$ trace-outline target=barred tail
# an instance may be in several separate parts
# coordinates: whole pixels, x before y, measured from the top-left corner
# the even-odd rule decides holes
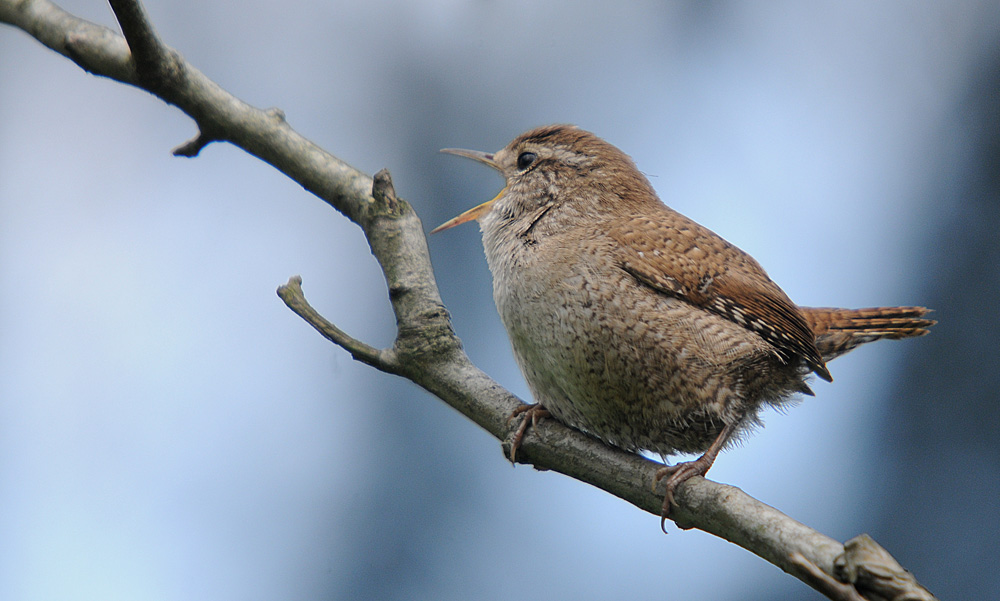
[[[934,325],[936,321],[922,318],[931,311],[923,307],[888,307],[857,309],[799,307],[816,337],[816,345],[825,362],[841,355],[862,344],[881,339],[897,339],[922,336],[928,333],[928,328]]]

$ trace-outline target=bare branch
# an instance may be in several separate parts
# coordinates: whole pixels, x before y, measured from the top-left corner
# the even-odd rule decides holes
[[[936,597],[918,583],[913,575],[902,567],[889,553],[865,533],[845,542],[844,551],[835,561],[834,573],[840,580],[851,583],[869,599],[893,601],[937,601]]]
[[[233,97],[161,42],[138,0],[110,0],[125,36],[76,18],[45,0],[0,0],[0,20],[23,30],[88,71],[144,89],[177,106],[197,122],[200,134],[173,151],[179,156],[194,156],[211,141],[228,141],[267,162],[361,226],[382,269],[399,329],[392,348],[380,350],[354,339],[321,316],[306,302],[297,276],[277,291],[289,307],[327,338],[370,366],[408,378],[428,390],[504,442],[513,434],[507,418],[521,402],[472,364],[454,333],[434,279],[422,225],[411,207],[396,195],[387,170],[371,178],[323,150],[290,128],[279,109],[260,110]],[[738,544],[799,578],[832,599],[853,599],[853,585],[870,600],[882,593],[864,587],[872,574],[900,575],[882,555],[846,554],[844,546],[736,489],[695,476],[679,487],[675,499],[677,507],[670,515],[681,528],[698,528]],[[660,464],[606,445],[552,420],[543,420],[524,437],[517,461],[561,473],[599,487],[657,516],[663,495],[652,490],[653,475]]]
[[[190,158],[196,157],[205,146],[216,140],[205,134],[205,132],[199,132],[199,134],[190,140],[175,148],[172,152],[175,156]]]
[[[829,598],[835,601],[864,601],[864,598],[852,584],[844,583],[835,579],[797,552],[791,555],[790,559],[792,563],[800,572],[799,577]]]
[[[280,115],[280,111],[266,111],[250,106],[227,92],[188,63],[184,62],[174,50],[166,52],[182,62],[183,77],[175,78],[170,91],[162,95],[144,83],[145,75],[141,76],[135,71],[146,63],[133,64],[125,38],[105,28],[72,16],[46,0],[3,0],[0,4],[0,20],[14,25],[35,36],[40,42],[75,61],[88,71],[145,89],[180,108],[197,122],[202,136],[212,140],[228,141],[270,164],[356,222],[365,214],[371,201],[371,178],[320,148],[293,130]],[[153,73],[170,70],[169,66],[152,67]],[[184,145],[190,151],[197,146]]]
[[[46,0],[4,0],[0,5],[0,22],[6,22],[23,30],[51,49],[65,56],[90,73],[105,76],[129,84],[136,84],[134,68],[129,59],[129,50],[124,38],[108,28],[79,19]]]
[[[109,0],[110,5],[116,16],[131,53],[131,57],[145,85],[150,85],[155,77],[164,78],[166,84],[170,77],[170,69],[175,70],[180,67],[182,62],[178,56],[162,43],[147,15],[143,6],[136,0]],[[164,88],[170,87],[164,84]]]
[[[324,318],[306,301],[301,286],[302,280],[301,276],[292,276],[285,285],[279,287],[276,292],[289,308],[317,330],[324,337],[348,351],[354,359],[375,367],[386,370],[387,364],[380,351],[350,336]]]

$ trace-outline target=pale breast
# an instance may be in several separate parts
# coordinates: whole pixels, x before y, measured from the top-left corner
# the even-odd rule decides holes
[[[608,242],[598,234],[588,237],[575,236],[572,244],[556,235],[526,245],[510,238],[495,241],[484,235],[488,261],[494,278],[494,296],[499,314],[509,334],[515,356],[535,398],[566,423],[627,449],[647,449],[662,453],[703,450],[727,422],[736,422],[757,409],[747,410],[739,363],[756,370],[773,359],[773,349],[763,340],[730,321],[638,284],[634,277],[611,262]]]

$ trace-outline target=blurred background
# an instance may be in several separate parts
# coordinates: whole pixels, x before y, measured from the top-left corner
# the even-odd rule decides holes
[[[391,343],[395,326],[380,273],[358,228],[272,168],[228,145],[210,145],[193,161],[169,153],[197,132],[188,117],[145,93],[87,73],[13,28],[0,26],[0,598],[15,601],[58,599],[607,599],[818,599],[820,595],[744,550],[699,531],[660,533],[657,517],[564,476],[509,466],[493,438],[417,386],[354,362],[286,309],[273,290],[297,273],[313,306],[354,336],[380,347]],[[1000,590],[997,500],[1000,496],[1000,378],[992,342],[1000,336],[1000,4],[990,0],[931,2],[397,2],[149,0],[145,4],[164,39],[229,91],[257,107],[280,106],[295,129],[364,172],[390,167],[398,193],[413,204],[428,229],[497,193],[501,178],[478,164],[437,153],[442,146],[496,150],[530,126],[574,122],[626,150],[667,202],[754,255],[797,303],[808,305],[925,304],[941,322],[927,339],[867,346],[831,364],[834,384],[814,383],[816,394],[719,459],[711,474],[841,541],[868,531],[941,599],[993,599]],[[529,398],[492,303],[490,280],[476,227],[470,224],[429,239],[441,292],[472,360],[517,395]],[[63,2],[72,13],[114,27],[111,10],[98,0]]]

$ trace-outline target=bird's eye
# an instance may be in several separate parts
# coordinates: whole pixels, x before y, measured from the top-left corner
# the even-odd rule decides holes
[[[518,169],[522,170],[526,169],[536,161],[537,157],[536,153],[531,152],[527,151],[520,154],[517,159],[517,165]]]

